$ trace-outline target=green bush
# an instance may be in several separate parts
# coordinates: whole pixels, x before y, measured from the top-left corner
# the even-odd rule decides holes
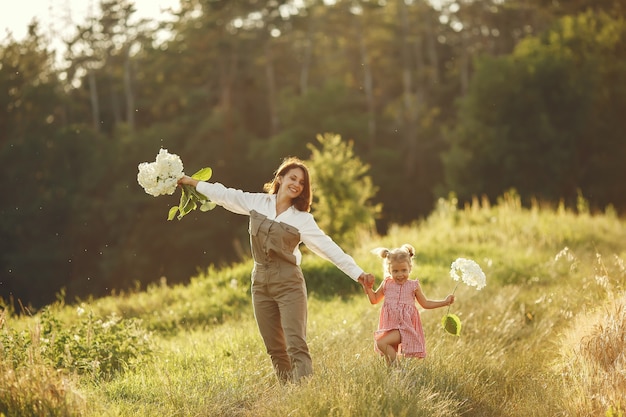
[[[183,330],[204,327],[221,323],[228,319],[235,319],[250,308],[250,276],[253,265],[250,260],[231,266],[226,266],[221,269],[211,266],[202,271],[198,271],[197,275],[191,278],[189,283],[169,286],[164,278],[159,284],[150,285],[143,291],[105,297],[89,303],[93,309],[103,315],[114,314],[127,318],[141,319],[144,327],[149,331],[172,336]]]
[[[315,255],[304,256],[302,266],[303,272],[307,286],[308,293],[322,299],[334,298],[335,296],[344,297],[357,293],[361,289],[361,285],[354,281],[340,270],[332,263]]]
[[[96,378],[106,378],[124,370],[126,366],[136,362],[144,355],[151,352],[149,335],[141,326],[140,319],[123,319],[114,314],[103,318],[90,311],[85,311],[82,306],[76,309],[77,319],[74,323],[63,323],[48,307],[36,316],[31,329],[18,331],[5,326],[0,333],[0,349],[6,362],[16,369],[23,365],[32,364],[44,364],[59,370],[91,375]]]

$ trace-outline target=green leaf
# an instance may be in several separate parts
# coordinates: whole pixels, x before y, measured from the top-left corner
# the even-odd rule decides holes
[[[180,221],[184,216],[197,208],[204,212],[211,210],[216,207],[216,204],[210,201],[207,197],[200,193],[193,187],[184,183],[181,187],[182,190],[178,206],[170,208],[168,215],[168,220],[172,220],[175,216]],[[208,179],[211,175],[211,168],[205,168],[194,175],[198,174],[200,179]]]
[[[195,200],[199,202],[204,201],[208,201],[208,198],[204,195],[200,193],[193,187],[189,187],[187,190],[192,196]]]
[[[179,217],[178,215],[179,221],[185,215],[194,210],[197,206],[196,200],[193,197],[193,195],[188,194],[184,205],[181,202]]]
[[[179,206],[181,211],[182,211],[184,207],[188,204],[191,199],[192,195],[192,193],[190,190],[191,187],[188,185],[183,185],[182,187],[182,191]]]
[[[194,179],[201,181],[207,181],[211,178],[212,174],[212,170],[210,167],[206,167],[201,169],[191,176]]]
[[[170,208],[167,219],[168,221],[173,220],[177,213],[179,209],[179,206],[175,206],[171,208]]]
[[[206,200],[201,204],[200,209],[202,212],[206,212],[211,210],[215,208],[216,207],[216,203]]]
[[[457,315],[453,314],[446,314],[442,319],[442,326],[445,331],[453,335],[460,336],[461,328],[461,321]]]

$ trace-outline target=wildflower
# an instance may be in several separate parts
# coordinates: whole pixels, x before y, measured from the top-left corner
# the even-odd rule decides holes
[[[117,320],[114,318],[111,319],[105,322],[104,323],[103,321],[101,325],[103,329],[108,329],[113,327],[117,324]]]
[[[555,256],[554,261],[557,262],[563,258],[570,262],[574,261],[574,256],[571,252],[567,246],[566,246]]]

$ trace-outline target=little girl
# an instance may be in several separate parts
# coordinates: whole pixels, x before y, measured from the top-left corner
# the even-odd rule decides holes
[[[376,304],[384,299],[384,303],[380,313],[378,329],[375,333],[375,350],[384,356],[388,365],[395,364],[397,356],[424,358],[426,354],[424,334],[419,313],[415,303],[415,299],[425,309],[432,309],[448,306],[453,303],[455,298],[453,294],[448,295],[445,300],[430,300],[424,295],[418,280],[409,279],[415,250],[410,244],[404,244],[399,248],[391,250],[384,248],[377,248],[371,251],[383,259],[383,266],[384,280],[375,292],[372,283],[364,284],[363,286],[371,304]]]

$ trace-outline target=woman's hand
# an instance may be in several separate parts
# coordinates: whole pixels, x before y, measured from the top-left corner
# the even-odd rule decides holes
[[[189,185],[195,187],[197,186],[198,180],[197,180],[185,175],[185,176],[178,180],[178,184],[181,185]]]
[[[359,276],[358,280],[359,284],[360,282],[364,288],[372,288],[374,284],[375,278],[373,274],[364,272]]]

